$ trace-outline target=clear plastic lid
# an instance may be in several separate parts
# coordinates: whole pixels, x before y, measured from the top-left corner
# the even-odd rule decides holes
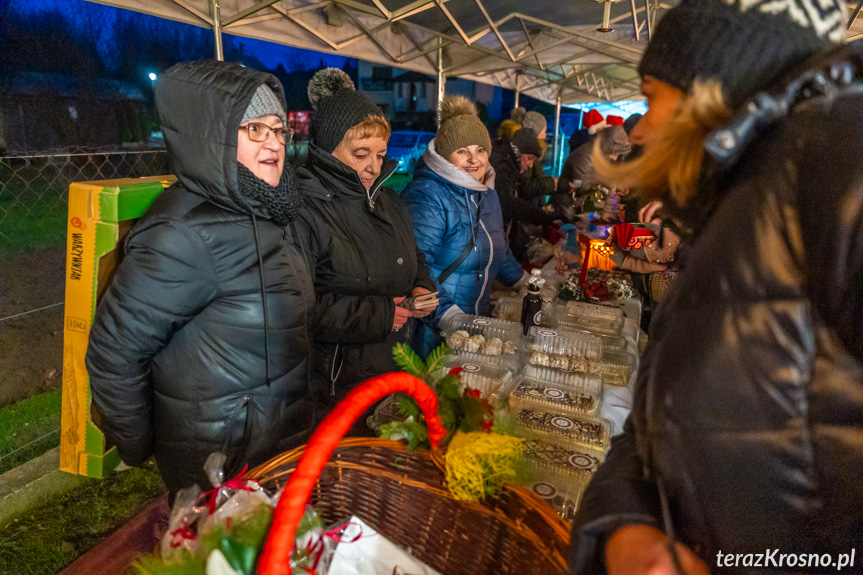
[[[566,337],[558,335],[555,330],[538,329],[533,332],[533,336],[526,338],[524,348],[525,363],[533,366],[554,368],[564,372],[571,373],[579,372],[591,375],[599,375],[601,371],[601,365],[603,354],[602,346],[597,340],[579,337]]]
[[[597,390],[601,393],[603,383],[600,374],[588,374],[568,372],[564,372],[549,368],[526,365],[521,372],[524,377],[557,385],[572,387],[580,389],[585,387],[592,390]]]
[[[519,355],[483,355],[476,353],[463,352],[452,354],[452,358],[457,358],[461,361],[470,362],[497,368],[507,369],[514,374],[519,372],[522,366],[522,363]]]
[[[507,321],[520,323],[521,319],[523,304],[523,297],[501,297],[494,303],[493,316],[497,319]],[[547,300],[541,291],[541,297],[543,297],[542,314],[542,325],[554,325],[556,320],[554,318],[556,311],[554,304]]]
[[[556,326],[581,331],[587,331],[593,334],[619,336],[623,325],[623,315],[621,309],[595,305],[583,302],[570,301],[565,304],[563,312],[557,311],[556,316],[557,322]]]
[[[446,366],[447,371],[457,367],[461,368],[460,378],[463,386],[478,390],[483,398],[501,397],[502,391],[509,387],[513,377],[512,372],[505,368],[474,362],[462,356],[457,356],[450,359]]]
[[[617,307],[597,304],[586,302],[570,301],[566,303],[566,311],[567,315],[577,315],[590,318],[607,320],[623,324],[624,319],[623,310]]]
[[[526,460],[535,468],[574,474],[583,479],[589,479],[598,468],[605,461],[605,452],[587,447],[565,447],[556,443],[537,439],[529,439],[524,442]]]
[[[526,488],[548,504],[564,519],[570,522],[574,520],[588,481],[573,474],[532,465],[528,462],[527,471],[528,480]]]
[[[628,349],[628,344],[626,339],[620,335],[608,335],[594,334],[586,330],[578,330],[561,326],[555,327],[544,327],[542,328],[532,327],[529,336],[536,336],[539,329],[544,329],[543,334],[548,335],[557,335],[574,339],[583,339],[587,341],[593,341],[601,344],[604,350],[625,351]],[[562,306],[557,306],[557,309],[563,309]]]
[[[626,352],[628,348],[627,340],[621,335],[598,335],[603,346],[604,354],[608,351],[617,351]]]
[[[519,323],[521,320],[522,305],[523,301],[521,297],[499,297],[494,303],[493,316],[497,319],[506,321]]]
[[[552,371],[547,378],[523,376],[517,379],[510,394],[510,401],[513,406],[546,410],[557,413],[577,415],[595,416],[599,411],[602,399],[602,389],[601,382],[596,379],[579,375],[567,374]]]
[[[489,356],[514,355],[518,352],[522,337],[522,326],[517,323],[479,316],[457,314],[442,322],[440,328],[448,346],[456,353],[466,352]]]
[[[625,351],[610,350],[606,349],[603,353],[603,359],[601,372],[603,380],[606,384],[620,386],[627,386],[635,369],[636,359],[634,355]]]
[[[564,446],[581,445],[600,449],[607,451],[610,445],[610,440],[613,425],[610,420],[603,418],[582,418],[539,410],[522,408],[517,410],[517,424],[521,430],[522,436],[549,440]]]

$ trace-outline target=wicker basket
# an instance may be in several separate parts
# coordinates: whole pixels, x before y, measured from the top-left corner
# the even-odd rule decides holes
[[[650,297],[655,301],[659,302],[664,296],[668,287],[678,273],[666,270],[659,272],[652,272],[647,277],[647,286]]]
[[[420,450],[410,453],[401,443],[379,439],[355,438],[341,441],[321,471],[311,492],[311,501],[327,525],[356,514],[385,536],[433,568],[446,575],[515,574],[538,574],[549,575],[566,573],[566,554],[569,541],[569,526],[542,500],[523,488],[506,488],[499,498],[480,504],[455,500],[448,490],[443,476],[440,453],[436,450]],[[265,488],[276,489],[285,485],[296,469],[301,458],[313,458],[309,453],[318,449],[314,436],[307,445],[285,453],[256,468],[249,475],[257,478]],[[266,547],[287,533],[274,534],[276,522],[286,500],[284,495]],[[302,503],[306,498],[298,495],[295,500]],[[423,408],[427,415],[435,410]],[[265,549],[265,556],[273,550]],[[279,564],[268,559],[270,565]],[[326,419],[319,430],[327,425]]]

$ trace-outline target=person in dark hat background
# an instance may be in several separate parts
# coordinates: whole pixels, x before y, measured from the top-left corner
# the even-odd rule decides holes
[[[128,233],[121,247],[125,255],[95,314],[86,360],[93,400],[101,415],[101,427],[126,464],[140,465],[153,455],[170,494],[195,484],[206,490],[210,485],[203,467],[210,453],[221,452],[227,457],[223,470],[227,479],[236,475],[245,464],[253,466],[305,442],[311,429],[313,408],[308,378],[314,293],[311,278],[292,234],[301,198],[285,160],[285,145],[290,139],[282,86],[274,76],[232,63],[209,60],[176,64],[159,77],[155,98],[176,183],[162,193]]]
[[[531,170],[543,153],[534,129],[525,127],[517,131],[511,139],[500,137],[494,141],[489,161],[494,168],[496,176],[495,188],[500,201],[504,223],[507,231],[507,241],[515,257],[520,261],[525,261],[529,244],[534,237],[542,237],[542,225],[554,225],[554,216],[541,210],[538,205],[520,197],[519,188],[519,177]]]
[[[605,128],[598,132],[595,140],[584,144],[567,157],[564,162],[558,182],[558,194],[562,196],[569,192],[578,193],[579,189],[598,184],[611,188],[615,183],[599,177],[594,168],[592,156],[596,141],[600,153],[607,161],[618,162],[629,154],[631,147],[629,139],[621,125],[613,125]]]
[[[639,67],[649,109],[630,135],[645,151],[636,161],[615,166],[594,155],[599,174],[640,190],[648,200],[662,200],[662,219],[690,244],[686,263],[658,306],[636,386],[633,412],[583,496],[573,527],[570,563],[572,573],[705,573],[711,570],[825,572],[842,563],[858,572],[861,564],[848,565],[863,528],[863,395],[863,147],[863,52],[858,44],[844,45],[847,6],[840,0],[795,0],[787,3],[684,0],[660,20]]]
[[[386,155],[391,128],[378,107],[354,87],[351,79],[341,70],[330,68],[317,72],[309,84],[309,98],[316,112],[312,125],[308,160],[297,172],[297,187],[305,194],[299,221],[299,235],[313,273],[317,301],[314,359],[312,373],[313,388],[320,407],[319,418],[324,415],[353,388],[367,379],[398,369],[391,355],[396,343],[409,343],[412,318],[424,317],[434,311],[433,307],[414,312],[402,305],[406,297],[429,294],[435,289],[422,252],[418,250],[409,213],[396,193],[383,184],[398,165]],[[369,435],[364,418],[360,418],[352,431],[352,435]]]
[[[541,207],[546,197],[554,193],[557,186],[557,178],[545,175],[543,167],[545,157],[548,151],[546,139],[547,135],[547,120],[543,115],[535,111],[530,111],[525,114],[523,126],[531,129],[536,133],[541,150],[541,154],[535,158],[531,166],[521,172],[518,178],[518,197],[537,207]]]

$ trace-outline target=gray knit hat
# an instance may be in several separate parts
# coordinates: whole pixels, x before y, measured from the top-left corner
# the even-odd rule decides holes
[[[243,125],[252,120],[270,115],[275,115],[279,117],[283,123],[287,123],[287,115],[278,98],[269,86],[265,84],[260,84],[245,111],[241,123]]]
[[[446,159],[457,150],[471,145],[478,145],[484,147],[487,151],[491,152],[491,139],[487,128],[478,117],[475,105],[463,96],[446,96],[440,104],[440,114],[441,124],[436,135],[434,147],[436,152],[441,156]]]
[[[541,114],[535,111],[530,111],[526,113],[522,123],[522,127],[531,128],[537,135],[537,136],[547,129],[547,122],[545,117]]]
[[[518,148],[522,155],[528,154],[536,156],[538,158],[542,156],[543,152],[538,140],[537,134],[531,127],[523,127],[514,134],[511,142]]]

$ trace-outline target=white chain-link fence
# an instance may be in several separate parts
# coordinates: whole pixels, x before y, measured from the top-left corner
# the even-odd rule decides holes
[[[66,227],[69,185],[73,182],[150,176],[170,173],[166,150],[127,151],[123,150],[76,151],[0,157],[0,405],[32,394],[41,389],[55,387],[62,380],[62,339]]]

